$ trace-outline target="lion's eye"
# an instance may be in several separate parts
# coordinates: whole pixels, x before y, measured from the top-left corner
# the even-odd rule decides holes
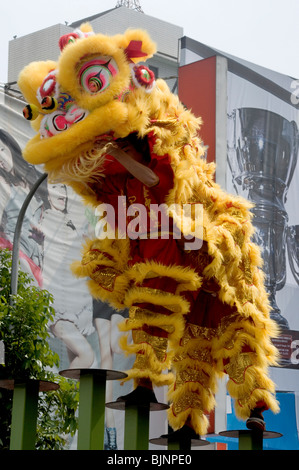
[[[115,62],[112,58],[106,57],[96,57],[89,61],[85,61],[84,63],[80,65],[78,76],[80,85],[83,90],[93,95],[100,93],[106,90],[109,86],[113,78],[118,72],[118,68]]]

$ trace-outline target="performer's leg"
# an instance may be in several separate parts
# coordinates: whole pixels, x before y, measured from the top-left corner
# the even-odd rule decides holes
[[[174,430],[180,429],[183,425],[187,424],[195,430],[198,435],[204,435],[208,432],[209,421],[206,415],[215,408],[215,395],[217,386],[216,377],[211,351],[211,342],[212,338],[209,333],[209,329],[187,322],[185,331],[176,351],[173,362],[173,369],[175,373],[175,381],[169,389],[169,400],[172,404],[168,412],[168,417],[169,423]]]
[[[213,352],[218,368],[229,376],[229,380],[227,385],[228,391],[231,396],[235,401],[235,411],[238,418],[245,420],[251,416],[253,427],[255,420],[256,425],[260,427],[259,419],[263,419],[262,414],[263,410],[270,409],[276,414],[279,410],[279,406],[275,398],[275,386],[268,374],[269,357],[275,356],[276,350],[272,344],[266,327],[260,324],[256,325],[252,318],[246,318],[235,315],[224,318],[218,329],[217,334],[213,342]],[[264,323],[268,320],[264,318]]]
[[[121,341],[121,347],[128,353],[136,355],[136,360],[131,370],[127,372],[129,377],[135,379],[135,385],[148,383],[148,379],[155,386],[168,385],[173,382],[173,374],[168,372],[171,367],[174,351],[182,336],[185,328],[185,316],[189,310],[189,302],[179,293],[181,285],[188,283],[195,288],[199,280],[194,272],[187,273],[178,266],[168,267],[155,263],[146,263],[134,268],[135,273],[131,272],[131,276],[135,275],[138,279],[140,275],[139,269],[148,271],[147,278],[140,282],[135,279],[134,286],[128,292],[125,299],[126,305],[130,310],[130,318],[121,325],[122,331],[132,331],[133,344],[128,344],[125,335]]]
[[[217,390],[217,373],[216,362],[213,357],[213,342],[218,322],[220,308],[223,304],[213,295],[201,289],[197,293],[192,303],[192,308],[186,319],[186,327],[183,336],[176,349],[173,364],[173,369],[176,374],[176,379],[169,391],[169,398],[172,404],[168,414],[169,424],[176,430],[187,424],[193,428],[200,436],[207,433],[209,425],[208,415],[215,407],[215,394]]]
[[[131,267],[127,273],[131,281],[130,287],[127,291],[125,298],[125,306],[130,309],[130,318],[121,325],[122,331],[132,331],[133,344],[128,344],[124,336],[121,342],[122,348],[128,353],[136,355],[136,360],[132,368],[128,373],[128,378],[133,378],[136,386],[141,383],[151,383],[158,386],[173,383],[173,374],[167,372],[171,367],[174,346],[177,345],[185,330],[185,315],[190,311],[190,304],[182,293],[196,291],[200,285],[200,279],[193,269],[187,269],[181,266],[181,254],[178,250],[175,240],[143,240],[138,243],[137,255],[132,257]]]

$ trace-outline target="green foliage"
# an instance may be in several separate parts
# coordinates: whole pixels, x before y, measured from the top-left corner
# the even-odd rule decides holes
[[[49,336],[47,326],[49,321],[53,320],[54,312],[52,305],[53,300],[51,294],[32,285],[30,277],[25,273],[19,270],[18,277],[18,295],[12,296],[10,290],[10,281],[12,260],[10,251],[0,249],[0,339],[5,343],[5,365],[0,365],[0,379],[33,379],[59,382],[59,390],[40,394],[37,431],[37,448],[42,450],[49,449],[63,449],[67,441],[67,435],[74,435],[77,428],[76,412],[78,405],[78,391],[74,382],[53,374],[50,369],[59,365],[59,357],[50,348],[47,340]],[[9,448],[9,442],[12,400],[12,391],[0,389],[0,449]]]
[[[59,357],[51,351],[47,341],[48,336],[47,325],[49,321],[53,319],[55,312],[51,305],[53,300],[51,295],[45,290],[41,290],[31,284],[31,278],[25,273],[20,271],[18,278],[18,294],[13,296],[10,292],[11,253],[5,250],[0,253],[0,277],[1,281],[0,294],[0,340],[3,340],[5,344],[5,365],[0,366],[0,377],[25,379],[29,378],[40,379],[47,379],[49,373],[45,370],[59,364]]]
[[[69,438],[76,433],[78,425],[76,414],[79,401],[79,392],[77,382],[66,379],[58,375],[55,382],[60,384],[59,390],[41,394],[42,396],[39,404],[38,417],[36,450],[61,450],[67,447]]]

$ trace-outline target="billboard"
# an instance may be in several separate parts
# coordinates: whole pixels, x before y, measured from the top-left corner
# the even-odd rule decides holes
[[[120,332],[117,324],[129,315],[127,311],[117,312],[104,303],[94,301],[90,295],[84,280],[74,277],[69,267],[73,261],[81,259],[81,247],[85,237],[94,229],[96,221],[94,211],[82,203],[80,197],[64,184],[50,184],[46,179],[39,187],[26,210],[21,232],[19,257],[20,269],[28,273],[35,285],[50,292],[54,298],[55,317],[53,323],[48,325],[50,346],[60,357],[59,371],[72,368],[95,368],[125,371],[131,367],[132,359],[125,357],[119,346]],[[24,104],[15,94],[0,92],[0,248],[12,249],[16,223],[23,203],[33,185],[43,174],[42,168],[32,166],[23,160],[21,150],[33,134],[30,124],[23,118],[22,111]],[[106,409],[106,442],[113,447],[116,439],[118,449],[123,447],[123,414],[111,409]],[[107,393],[106,400],[110,402],[131,391],[132,383],[128,382],[121,386],[119,382],[109,381],[107,385]]]
[[[271,315],[279,325],[281,333],[275,343],[280,353],[280,367],[271,368],[271,376],[275,382],[279,393],[292,393],[294,398],[295,416],[298,416],[299,366],[299,318],[297,305],[299,301],[299,214],[297,203],[297,196],[299,189],[299,170],[298,157],[299,147],[298,80],[229,55],[185,37],[181,41],[181,66],[179,70],[179,96],[187,107],[192,109],[196,115],[203,117],[202,137],[208,145],[207,159],[217,161],[216,181],[228,192],[244,197],[253,203],[253,223],[255,227],[254,241],[259,245],[264,263],[265,281],[272,309]],[[207,93],[214,93],[214,100],[209,101],[212,109],[205,111],[205,97]],[[215,119],[209,120],[209,113],[214,113]],[[225,134],[225,146],[220,142]],[[296,439],[298,449],[298,434],[296,429]],[[213,145],[209,140],[214,134]],[[212,92],[207,90],[214,87]]]

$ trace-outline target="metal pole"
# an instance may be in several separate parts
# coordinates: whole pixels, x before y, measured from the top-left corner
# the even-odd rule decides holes
[[[36,430],[39,385],[39,381],[30,381],[25,383],[15,384],[13,398],[11,433],[10,450],[35,450]],[[18,272],[19,250],[21,233],[23,221],[27,208],[36,191],[40,185],[46,178],[47,174],[45,173],[37,180],[27,195],[19,213],[15,229],[13,242],[11,280],[11,294],[16,296],[18,283]],[[12,303],[12,298],[9,302]]]
[[[105,403],[106,377],[101,375],[93,374],[92,368],[89,373],[81,374],[80,381],[79,419],[78,426],[78,450],[103,450],[104,446],[105,413]]]
[[[263,431],[255,430],[246,430],[242,431],[239,431],[239,450],[263,450]]]
[[[45,172],[35,183],[32,187],[25,200],[20,210],[16,224],[13,242],[12,259],[11,284],[11,295],[17,295],[18,276],[18,272],[19,250],[21,233],[23,221],[26,211],[30,202],[38,188],[41,184],[48,176]]]
[[[12,419],[11,428],[10,450],[35,450],[36,432],[36,426],[38,411],[38,404],[39,382],[33,380],[23,383],[15,383],[13,397]]]
[[[124,450],[148,450],[149,438],[149,424],[150,406],[130,406],[125,407],[125,431],[124,446]]]

